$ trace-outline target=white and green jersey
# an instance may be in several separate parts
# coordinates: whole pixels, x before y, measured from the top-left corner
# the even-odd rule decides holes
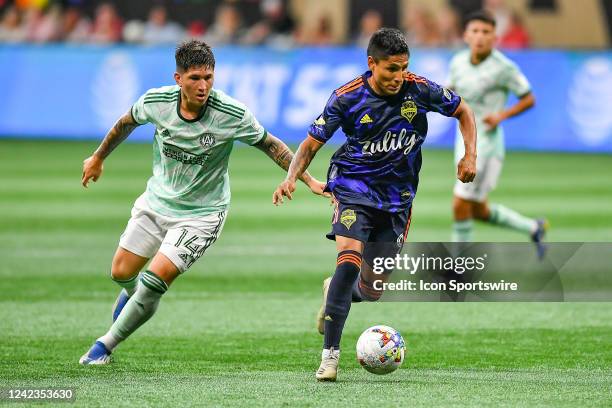
[[[148,204],[155,211],[165,216],[178,217],[191,217],[204,215],[225,210],[230,203],[230,192],[228,170],[229,157],[235,140],[252,145],[265,138],[266,132],[249,110],[244,105],[220,91],[212,89],[208,99],[198,117],[192,120],[183,118],[179,109],[181,101],[180,88],[175,85],[148,90],[133,106],[131,112],[135,121],[140,124],[151,123],[155,125],[153,152],[153,175],[148,182],[145,196]]]
[[[531,88],[527,79],[516,64],[497,50],[493,50],[491,54],[483,61],[475,66],[470,60],[470,50],[464,50],[454,56],[450,64],[450,78],[448,86],[461,96],[471,107],[475,113],[478,137],[477,146],[477,153],[479,157],[504,157],[505,152],[503,128],[499,126],[493,130],[488,130],[482,119],[492,113],[497,113],[505,108],[510,91],[520,98],[530,92]],[[458,161],[464,154],[463,140],[458,128],[455,143],[455,157]]]

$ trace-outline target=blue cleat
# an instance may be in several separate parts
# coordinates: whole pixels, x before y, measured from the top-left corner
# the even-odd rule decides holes
[[[128,301],[130,297],[126,293],[125,289],[122,289],[118,297],[117,298],[113,307],[112,318],[112,320],[114,323],[119,316],[122,310]]]
[[[545,235],[549,227],[549,222],[545,219],[537,219],[537,228],[535,232],[531,236],[531,240],[535,243],[538,259],[541,260],[545,257],[548,247],[543,241]]]
[[[81,357],[78,364],[85,365],[105,365],[111,363],[111,353],[102,342],[96,341],[86,354]]]

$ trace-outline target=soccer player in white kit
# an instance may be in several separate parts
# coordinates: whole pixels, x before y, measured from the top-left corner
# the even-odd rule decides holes
[[[95,152],[83,164],[82,184],[86,188],[90,180],[97,181],[102,173],[104,159],[139,125],[152,122],[155,126],[153,153],[153,175],[148,181],[146,191],[135,201],[130,219],[120,241],[112,262],[111,277],[122,289],[113,309],[113,323],[108,332],[97,340],[79,362],[84,365],[109,364],[112,350],[154,314],[163,295],[175,279],[197,261],[217,239],[224,225],[230,200],[228,162],[235,141],[240,141],[263,151],[281,167],[287,171],[293,156],[291,151],[281,140],[266,132],[246,106],[213,87],[215,59],[210,46],[200,41],[193,40],[179,44],[175,56],[176,62],[175,85],[151,89],[141,96],[128,112],[118,120]],[[306,174],[301,179],[315,194],[323,195],[324,184]],[[139,273],[150,259],[148,267],[139,277]]]
[[[542,241],[548,225],[547,220],[528,218],[511,209],[500,204],[489,204],[488,195],[495,187],[501,170],[505,153],[504,134],[500,123],[531,108],[535,102],[529,82],[516,64],[494,48],[495,40],[495,21],[491,15],[484,11],[479,11],[467,16],[464,35],[464,39],[470,48],[457,53],[451,61],[449,86],[466,100],[475,113],[478,133],[477,150],[477,174],[475,180],[471,183],[456,182],[454,189],[453,211],[454,219],[452,239],[456,242],[472,241],[473,219],[523,232],[536,243],[539,257],[544,255],[545,247]],[[458,161],[465,154],[461,134],[457,132],[455,147],[455,160]],[[518,102],[509,108],[505,108],[509,92],[518,97]]]

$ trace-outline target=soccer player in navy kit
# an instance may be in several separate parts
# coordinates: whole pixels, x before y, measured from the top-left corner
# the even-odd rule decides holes
[[[465,155],[458,163],[457,176],[463,182],[470,182],[475,178],[476,158],[476,127],[473,112],[455,93],[435,83],[407,71],[409,51],[404,35],[398,29],[382,28],[371,37],[367,51],[369,71],[334,91],[323,112],[310,127],[307,138],[302,142],[290,165],[287,177],[273,193],[273,204],[281,204],[284,196],[291,200],[298,176],[306,169],[318,150],[340,126],[348,139],[333,155],[329,168],[326,189],[332,193],[338,205],[332,220],[332,230],[328,237],[336,240],[338,255],[335,274],[324,288],[325,305],[320,316],[320,331],[324,331],[324,345],[321,364],[315,375],[318,381],[335,381],[338,367],[340,338],[352,301],[377,300],[381,294],[372,287],[371,263],[374,256],[380,256],[375,244],[395,243],[393,256],[401,249],[410,225],[411,207],[417,188],[422,158],[420,149],[427,132],[426,112],[432,111],[458,118],[464,139]]]

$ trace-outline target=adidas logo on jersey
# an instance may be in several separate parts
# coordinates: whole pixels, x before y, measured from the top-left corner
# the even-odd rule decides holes
[[[360,119],[360,123],[363,124],[372,123],[373,121],[367,113]]]

